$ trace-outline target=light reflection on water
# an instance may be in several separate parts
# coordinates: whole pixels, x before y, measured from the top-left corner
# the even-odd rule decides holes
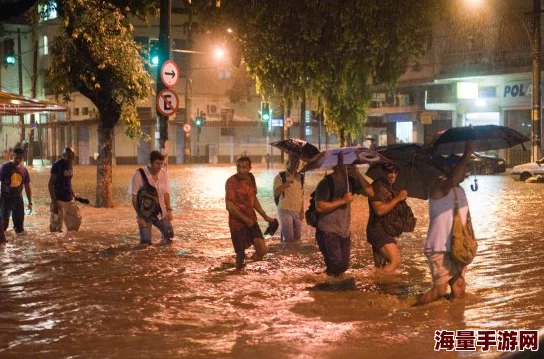
[[[36,214],[27,218],[28,232],[0,248],[1,275],[0,280],[0,357],[193,357],[326,358],[337,357],[404,358],[476,356],[493,357],[498,354],[434,352],[434,331],[438,329],[537,329],[544,326],[543,312],[544,294],[541,284],[544,270],[540,263],[544,250],[540,203],[544,193],[544,185],[513,182],[508,176],[479,177],[479,192],[470,191],[471,178],[464,184],[469,200],[475,230],[479,238],[479,254],[467,274],[468,294],[466,299],[453,303],[442,301],[418,308],[411,307],[417,295],[429,287],[431,278],[421,249],[428,223],[427,202],[409,199],[418,220],[415,232],[402,235],[399,245],[403,262],[398,275],[390,278],[376,273],[364,232],[368,214],[366,199],[356,198],[354,205],[351,281],[326,283],[322,274],[324,267],[310,227],[305,228],[303,242],[289,247],[282,246],[276,237],[268,240],[271,252],[264,262],[248,262],[247,269],[241,272],[233,271],[234,252],[231,245],[224,200],[224,182],[236,171],[234,166],[170,166],[177,240],[170,246],[135,249],[138,238],[127,189],[128,180],[136,167],[118,166],[114,168],[114,195],[117,206],[113,209],[83,208],[84,222],[79,233],[51,234],[47,232],[47,170],[31,171]],[[278,168],[270,170],[254,166],[261,203],[270,216],[275,213],[271,185]],[[77,166],[74,180],[76,193],[94,201],[95,168]],[[306,179],[306,198],[323,174],[311,172]]]

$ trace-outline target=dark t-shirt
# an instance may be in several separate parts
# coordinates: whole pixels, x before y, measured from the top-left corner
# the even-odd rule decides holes
[[[369,210],[369,218],[367,226],[367,240],[371,243],[375,243],[386,238],[393,237],[386,232],[385,232],[381,223],[382,217],[378,216],[373,209],[372,202],[379,202],[388,203],[393,199],[394,195],[390,185],[382,179],[380,179],[373,182],[372,185],[374,192],[374,197],[368,198]]]
[[[351,209],[351,204],[347,204],[339,207],[332,212],[320,214],[319,220],[317,228],[323,232],[334,233],[342,237],[350,237]],[[348,190],[346,181],[337,181],[332,177],[334,181],[334,192],[331,197],[328,181],[325,177],[318,184],[315,191],[315,199],[316,203],[323,201],[329,202],[343,197]],[[362,194],[362,187],[358,180],[350,176],[349,179],[349,191],[354,194]]]
[[[54,185],[55,196],[57,200],[68,202],[73,199],[73,192],[71,184],[71,180],[73,176],[73,167],[67,159],[61,158],[55,162],[52,166],[50,173],[57,175]]]
[[[28,184],[30,181],[28,170],[24,166],[20,165],[16,167],[13,163],[13,161],[10,161],[3,164],[0,168],[0,172],[1,190],[2,194],[5,194],[17,196],[21,196],[22,192],[23,186]]]

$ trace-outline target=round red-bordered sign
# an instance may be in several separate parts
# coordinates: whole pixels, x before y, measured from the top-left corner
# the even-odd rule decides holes
[[[180,71],[176,63],[172,60],[168,60],[163,63],[160,74],[162,83],[167,87],[172,87],[176,85],[179,79],[179,75]]]
[[[164,116],[169,116],[174,115],[179,105],[179,98],[176,92],[170,89],[161,90],[157,96],[157,111]]]

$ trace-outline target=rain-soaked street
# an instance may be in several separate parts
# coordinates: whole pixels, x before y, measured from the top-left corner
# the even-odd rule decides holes
[[[402,235],[400,245],[402,264],[398,275],[388,277],[376,273],[364,232],[368,214],[367,199],[357,198],[354,203],[351,267],[347,274],[355,280],[336,283],[326,282],[322,273],[324,266],[310,227],[305,227],[303,241],[290,247],[281,246],[278,237],[267,239],[271,252],[263,262],[251,262],[240,272],[233,270],[234,254],[231,244],[224,201],[224,182],[236,169],[230,166],[170,166],[169,171],[172,184],[176,239],[171,246],[158,246],[158,232],[154,232],[154,246],[139,250],[135,216],[127,194],[127,183],[136,166],[118,166],[113,168],[115,208],[104,210],[82,205],[84,220],[79,233],[48,233],[48,168],[31,169],[31,176],[34,193],[35,212],[26,219],[27,233],[18,237],[8,234],[9,243],[0,247],[0,358],[164,358],[187,357],[228,358],[415,358],[499,357],[496,347],[487,353],[434,351],[434,330],[534,330],[544,327],[544,265],[543,185],[514,182],[508,175],[479,177],[479,191],[470,191],[471,178],[464,182],[479,243],[479,254],[467,272],[467,298],[453,303],[443,300],[421,307],[413,307],[417,295],[429,288],[431,280],[421,246],[428,226],[427,201],[408,199],[418,219],[415,232]],[[254,167],[261,203],[270,216],[275,213],[271,187],[274,175],[280,169],[268,170],[259,165]],[[93,166],[75,168],[74,185],[77,193],[94,201],[96,170]],[[306,181],[306,198],[315,186],[322,173],[310,173]]]

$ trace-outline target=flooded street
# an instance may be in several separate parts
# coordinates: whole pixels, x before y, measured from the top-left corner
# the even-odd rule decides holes
[[[244,270],[236,272],[224,201],[224,183],[236,171],[234,166],[173,166],[169,168],[173,197],[175,241],[169,246],[158,246],[159,232],[154,230],[154,246],[138,250],[138,231],[127,188],[130,177],[137,166],[117,166],[113,168],[115,209],[101,209],[82,205],[83,223],[78,233],[48,233],[49,203],[47,190],[48,168],[34,168],[30,172],[34,195],[35,212],[25,219],[27,233],[17,237],[8,233],[9,243],[0,247],[0,358],[166,358],[189,357],[215,358],[494,358],[500,355],[494,347],[490,352],[434,352],[434,330],[536,330],[544,327],[544,265],[543,184],[516,183],[507,175],[478,177],[480,190],[471,192],[472,176],[463,183],[469,200],[475,231],[479,241],[479,253],[467,273],[467,297],[454,303],[443,300],[421,307],[413,307],[417,295],[431,287],[431,279],[422,248],[428,224],[427,201],[408,199],[418,220],[415,232],[402,235],[399,245],[402,261],[398,275],[387,277],[376,272],[365,234],[368,211],[367,198],[357,197],[353,206],[351,268],[346,273],[355,280],[336,283],[325,282],[323,260],[313,238],[314,229],[305,225],[302,242],[286,248],[277,237],[266,239],[271,251],[263,262],[248,262]],[[272,194],[272,181],[282,165],[276,164],[273,170],[254,165],[261,203],[269,215],[277,216]],[[96,167],[80,166],[74,169],[74,191],[95,203]],[[307,198],[323,174],[311,172],[305,183]]]

